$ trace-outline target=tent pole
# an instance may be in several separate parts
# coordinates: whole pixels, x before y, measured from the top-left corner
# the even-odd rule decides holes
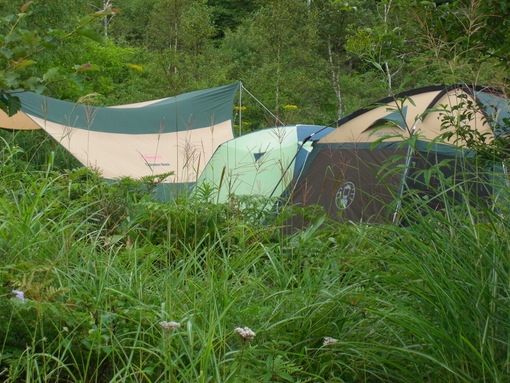
[[[250,92],[243,86],[243,88],[248,94],[249,95],[265,109],[274,119],[275,117],[276,122],[282,124],[280,125],[284,125],[283,122],[282,122],[264,105]]]
[[[239,136],[243,135],[242,134],[242,94],[243,86],[242,82],[240,82],[240,86],[239,101]]]
[[[310,140],[313,136],[319,133],[325,129],[330,127],[332,126],[324,126],[324,127],[304,138],[300,145],[299,145],[298,149],[290,162],[287,167],[282,174],[282,175],[270,194],[261,210],[261,211],[265,210],[270,198],[272,198],[278,187],[287,173],[290,168],[295,161],[300,151],[304,146],[304,144]],[[306,163],[306,158],[305,161]]]
[[[393,216],[392,223],[396,225],[398,218],[401,208],[403,195],[407,177],[411,163],[412,150],[411,145],[408,144],[408,147],[406,155],[406,159],[403,173],[399,188],[397,204]],[[418,119],[413,126],[410,132],[410,138],[414,135],[417,125],[420,120]]]
[[[508,172],[508,170],[507,166],[506,161],[502,161],[502,165],[503,173],[505,177],[505,182],[507,187],[510,187],[510,180]]]
[[[408,149],[406,154],[406,158],[404,170],[402,176],[402,177],[399,188],[398,196],[397,205],[394,212],[393,217],[392,223],[396,225],[398,217],[401,207],[402,203],[402,199],[406,182],[407,175],[410,167],[412,151],[411,150],[411,145],[408,144]]]

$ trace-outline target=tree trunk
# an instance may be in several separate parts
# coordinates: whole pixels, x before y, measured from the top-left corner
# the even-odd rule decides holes
[[[334,57],[331,46],[331,38],[332,37],[328,36],[328,57],[330,65],[331,73],[332,85],[337,98],[337,121],[343,116],[343,103],[342,96],[339,79],[340,75],[340,69],[339,65],[335,63]]]

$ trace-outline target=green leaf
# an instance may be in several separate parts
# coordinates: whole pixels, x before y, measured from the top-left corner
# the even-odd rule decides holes
[[[15,96],[3,93],[0,102],[1,106],[2,105],[1,109],[7,112],[8,116],[12,116],[17,113],[17,111],[21,109],[21,103],[20,99],[16,96]]]
[[[14,42],[19,40],[20,38],[19,34],[18,34],[14,32],[9,34],[5,37],[4,43],[6,44]]]
[[[88,24],[94,20],[94,18],[93,17],[88,15],[89,16],[86,16],[80,19],[79,22],[80,25],[84,25]]]
[[[73,83],[81,90],[85,89],[84,88],[83,79],[80,75],[76,74],[73,74],[67,77]]]
[[[14,19],[14,15],[8,15],[6,16],[1,16],[0,18],[0,22],[11,23]]]
[[[0,48],[0,55],[1,55],[7,59],[11,59],[13,55],[13,53],[10,49],[3,47],[5,48]]]
[[[284,380],[290,382],[294,382],[294,380],[290,374],[286,372],[282,371],[278,371],[280,372],[276,372],[277,375]]]
[[[80,35],[98,42],[102,40],[102,36],[98,33],[95,31],[88,29],[84,29],[82,30],[78,30],[77,33],[78,34]]]
[[[15,70],[19,70],[31,65],[34,65],[36,62],[33,60],[22,60],[21,62],[15,63]]]
[[[41,46],[48,49],[55,49],[59,47],[59,45],[53,40],[49,41],[45,41],[41,42]]]
[[[50,30],[52,31],[48,32],[48,36],[47,41],[51,41],[49,40],[55,41],[55,39],[64,39],[66,36],[66,32],[65,32],[61,30],[58,29],[54,30]]]
[[[8,88],[11,89],[17,89],[19,86],[19,74],[11,71],[6,71],[3,76],[3,80]]]
[[[50,68],[43,76],[43,81],[57,81],[61,79],[62,79],[62,75],[59,73],[59,69],[57,68]]]

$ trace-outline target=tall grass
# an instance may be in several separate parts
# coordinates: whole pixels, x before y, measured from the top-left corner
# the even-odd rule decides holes
[[[258,213],[265,202],[253,200],[249,211],[232,204],[214,204],[197,195],[163,204],[155,201],[135,181],[125,180],[106,185],[92,173],[81,170],[65,173],[54,171],[51,163],[41,170],[19,170],[13,146],[3,150],[0,207],[0,279],[3,285],[0,301],[0,380],[10,382],[408,382],[504,382],[509,380],[509,225],[504,211],[495,211],[468,203],[468,198],[447,199],[447,193],[439,193],[448,210],[435,211],[428,201],[416,195],[403,199],[408,226],[339,225],[319,216],[303,231],[284,236],[275,217]],[[233,329],[247,326],[257,334],[253,339],[243,339]],[[178,322],[180,326],[166,332],[161,322]],[[24,302],[11,290],[24,291]]]

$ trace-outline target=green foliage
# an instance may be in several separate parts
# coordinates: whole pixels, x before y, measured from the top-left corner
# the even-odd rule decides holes
[[[104,182],[86,168],[62,174],[53,170],[51,161],[43,170],[27,170],[20,148],[6,139],[1,151],[0,256],[0,318],[4,324],[0,332],[2,379],[12,381],[46,376],[53,381],[125,381],[140,373],[147,381],[280,381],[284,382],[315,381],[407,382],[412,380],[466,382],[476,380],[507,381],[509,313],[504,301],[508,295],[510,228],[507,223],[508,207],[501,203],[498,213],[468,202],[467,190],[459,185],[459,198],[449,198],[441,189],[435,190],[445,207],[436,211],[428,200],[413,192],[402,201],[407,226],[342,225],[325,220],[320,211],[308,213],[309,224],[298,232],[283,235],[279,219],[261,209],[265,201],[246,199],[219,205],[209,201],[207,189],[191,197],[180,197],[167,204],[155,201],[151,194],[158,180]],[[251,339],[241,338],[233,329],[247,326],[257,334]],[[429,177],[443,180],[437,187],[455,188],[436,168]],[[161,323],[179,322],[173,330],[165,330]],[[24,302],[11,291],[24,291]]]
[[[0,109],[10,116],[14,115],[21,107],[19,100],[15,93],[21,90],[28,90],[38,93],[44,92],[48,84],[71,79],[79,72],[88,69],[81,65],[75,67],[75,73],[62,73],[59,67],[40,67],[37,62],[37,56],[46,50],[57,49],[63,40],[77,34],[94,39],[99,39],[98,35],[92,31],[85,28],[97,18],[104,16],[109,13],[91,15],[80,19],[71,31],[67,31],[55,29],[45,34],[39,34],[37,30],[31,29],[25,29],[23,25],[26,18],[30,17],[29,8],[33,2],[28,2],[22,6],[17,13],[3,16],[0,20],[1,25],[0,44]]]
[[[230,0],[208,0],[207,3],[213,10],[212,17],[213,24],[215,25],[217,31],[216,38],[222,38],[228,30],[235,30],[245,20],[249,19],[251,15],[262,5],[262,1]]]
[[[152,16],[147,27],[147,43],[149,47],[159,51],[169,49],[176,52],[185,51],[195,55],[201,52],[208,43],[214,32],[214,29],[211,23],[211,11],[204,0],[187,1],[177,0],[161,0],[154,8]]]
[[[441,127],[442,133],[438,139],[468,148],[476,153],[479,159],[489,164],[508,160],[510,154],[508,144],[508,133],[510,130],[510,123],[509,118],[489,115],[486,111],[489,108],[495,107],[494,105],[487,107],[480,103],[476,103],[469,100],[464,96],[459,104],[452,107],[444,105],[442,110],[440,110],[441,118]],[[476,115],[487,115],[483,122],[487,124],[488,128],[484,130],[477,129],[477,125],[475,121]]]
[[[65,45],[65,49],[43,59],[46,65],[57,64],[64,66],[71,66],[81,62],[89,62],[96,66],[97,70],[89,71],[82,70],[80,87],[76,86],[72,87],[60,83],[52,85],[49,90],[53,98],[77,100],[84,94],[99,94],[99,104],[104,104],[106,99],[111,104],[117,105],[131,103],[134,96],[143,101],[155,96],[151,94],[146,96],[146,79],[149,74],[145,73],[147,69],[146,62],[142,60],[146,53],[143,48],[123,47],[108,39],[100,43],[92,41],[83,42],[78,45],[71,42]]]
[[[466,1],[461,0],[449,2],[397,2],[401,11],[409,15],[405,24],[407,40],[407,50],[409,55],[414,58],[414,64],[420,72],[424,74],[429,82],[433,81],[445,83],[457,82],[490,85],[496,87],[505,87],[504,75],[508,72],[508,68],[504,68],[509,63],[503,52],[506,43],[500,39],[500,33],[508,32],[508,24],[501,16],[501,10],[494,3],[475,0]],[[503,68],[497,69],[499,64],[503,64]],[[501,24],[496,28],[492,27],[496,24]]]
[[[134,0],[123,0],[121,7],[121,14],[113,20],[109,27],[109,36],[122,43],[126,43],[132,46],[143,46],[146,40],[145,33],[147,26],[151,19],[151,14],[155,4],[157,3],[156,1]]]

